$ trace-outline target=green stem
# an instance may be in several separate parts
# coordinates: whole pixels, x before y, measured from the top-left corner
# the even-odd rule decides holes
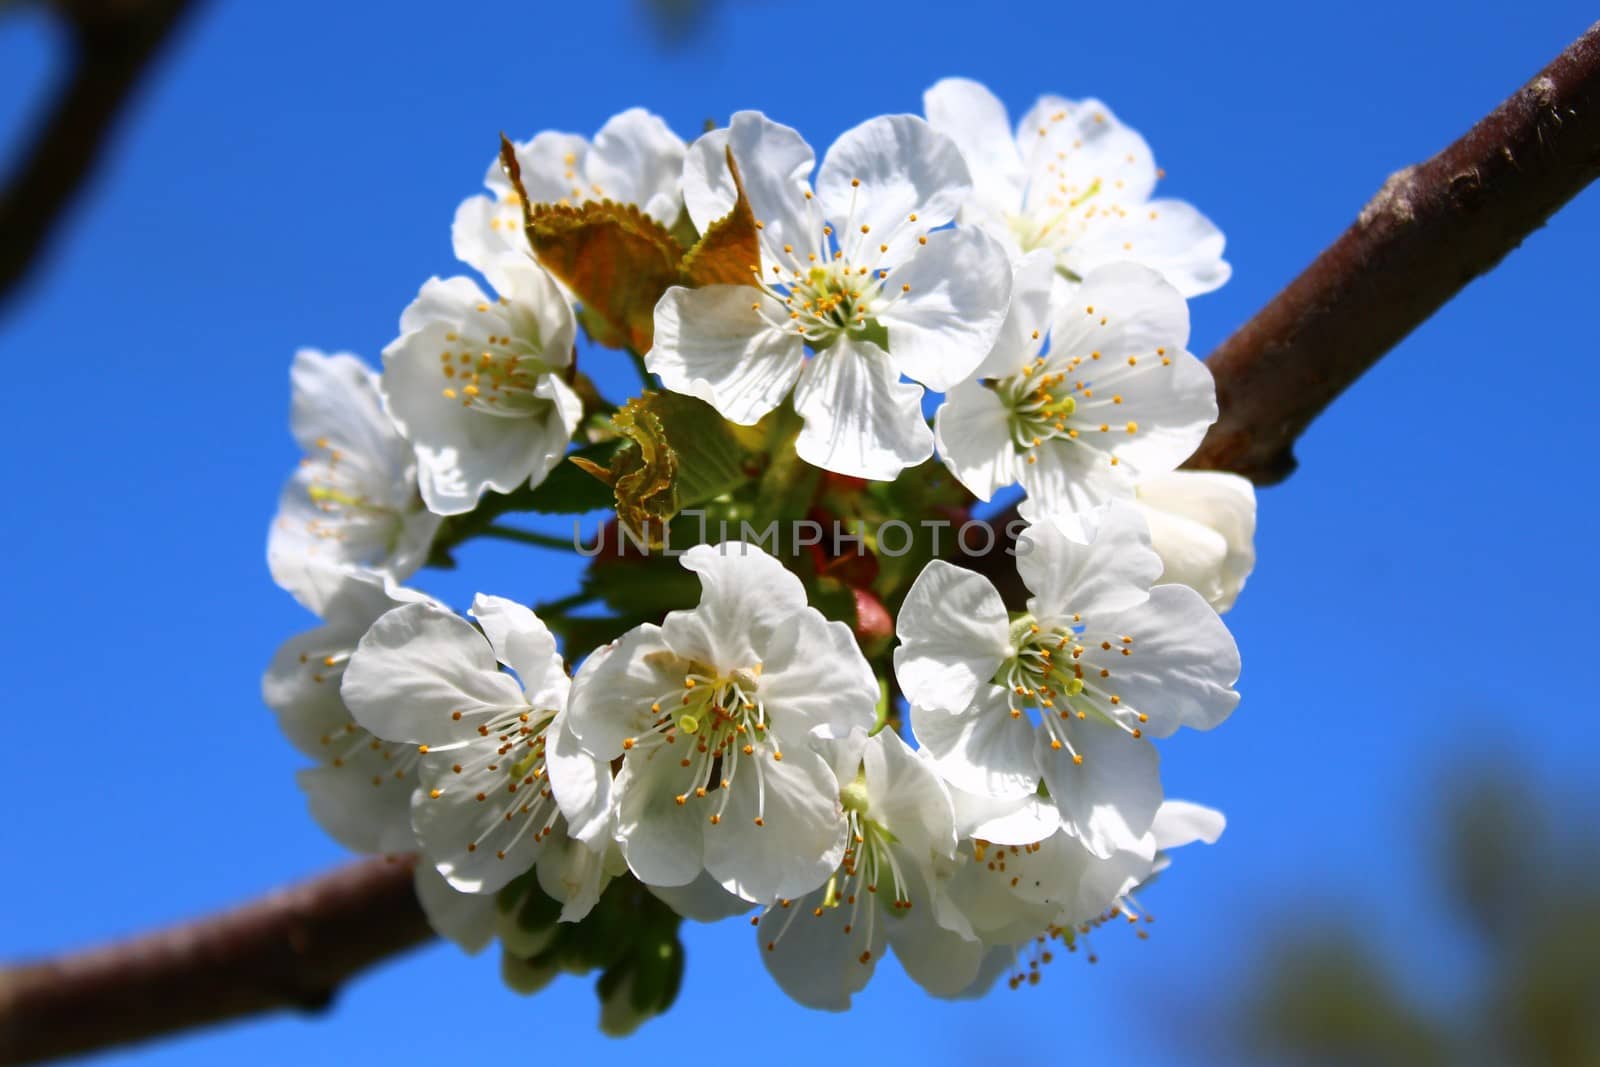
[[[491,524],[474,531],[473,535],[488,537],[546,548],[576,552],[577,548],[569,538],[537,532],[499,524]]]
[[[533,608],[534,613],[542,617],[560,615],[572,608],[584,605],[596,599],[595,594],[589,592],[579,591],[567,596],[553,601],[537,603]]]
[[[634,365],[643,386],[647,390],[654,387],[654,380],[646,365],[644,358],[641,354],[629,348],[627,352]]]

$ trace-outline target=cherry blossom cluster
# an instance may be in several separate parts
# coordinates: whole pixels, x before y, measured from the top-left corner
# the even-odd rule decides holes
[[[751,110],[686,144],[659,117],[635,108],[611,119],[592,139],[547,131],[515,147],[516,174],[497,163],[453,218],[454,252],[476,275],[426,280],[373,369],[352,355],[301,351],[293,362],[291,427],[305,457],[284,488],[267,547],[272,576],[321,622],[282,646],[263,679],[264,699],[311,765],[298,775],[314,817],[336,840],[361,853],[418,853],[416,892],[436,929],[472,952],[500,937],[511,983],[533,989],[580,957],[602,972],[603,1024],[622,1032],[669,1005],[672,995],[606,942],[565,957],[608,892],[643,892],[677,921],[747,917],[755,949],[782,990],[808,1007],[843,1010],[888,953],[929,994],[956,998],[1037,979],[1040,964],[1111,922],[1140,922],[1139,894],[1181,844],[1218,839],[1221,813],[1163,795],[1157,743],[1181,729],[1211,730],[1235,709],[1240,656],[1223,621],[1252,568],[1255,502],[1249,483],[1227,473],[1179,471],[1218,414],[1211,373],[1188,350],[1188,301],[1228,280],[1221,232],[1189,204],[1153,196],[1159,174],[1145,141],[1099,101],[1045,97],[1013,126],[1001,102],[976,82],[948,78],[926,92],[924,114],[876,117],[841,135],[820,162],[799,132]],[[747,204],[756,228],[747,283],[665,286],[640,361],[647,388],[705,405],[703,428],[751,445],[744,477],[701,506],[747,516],[784,486],[776,517],[920,518],[919,507],[980,515],[1017,500],[1026,526],[1000,569],[924,558],[909,572],[736,539],[700,544],[671,559],[572,556],[573,568],[633,567],[612,604],[614,630],[593,641],[593,620],[482,593],[463,614],[413,587],[429,561],[554,481],[574,450],[628,441],[577,359],[608,359],[583,298],[529,247],[530,206],[620,204],[639,225],[696,239]],[[639,609],[640,590],[681,588],[686,574],[696,597]],[[672,470],[685,477],[694,451],[680,438]],[[544,926],[517,922],[536,897]]]

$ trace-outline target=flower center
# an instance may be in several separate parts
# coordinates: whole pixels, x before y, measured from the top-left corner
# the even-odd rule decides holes
[[[503,297],[498,306],[485,303],[476,304],[478,315],[462,325],[459,331],[446,334],[446,341],[452,346],[440,352],[440,371],[446,382],[442,396],[482,413],[504,417],[534,417],[546,414],[554,402],[535,393],[538,383],[551,369],[543,360],[536,322],[512,322]]]
[[[1049,440],[1075,440],[1079,433],[1069,424],[1078,407],[1073,388],[1068,386],[1066,372],[1050,369],[1045,357],[1039,357],[1019,373],[995,383],[995,391],[1007,408],[1011,440],[1017,453],[1026,453]],[[1036,462],[1036,457],[1029,455],[1028,462]]]
[[[1084,759],[1072,746],[1070,727],[1074,721],[1087,720],[1092,714],[1119,727],[1134,738],[1143,737],[1141,727],[1149,717],[1124,705],[1121,696],[1115,692],[1109,663],[1112,657],[1132,657],[1134,642],[1132,635],[1097,634],[1084,625],[1080,615],[1044,624],[1025,614],[1012,623],[1010,646],[1014,651],[997,672],[993,682],[1008,689],[1008,710],[1013,719],[1029,713],[1046,735],[1053,750],[1066,750],[1080,766]]]
[[[881,266],[893,243],[910,231],[921,245],[928,241],[916,212],[880,233],[869,224],[856,222],[862,213],[860,180],[853,180],[850,206],[838,231],[821,217],[816,199],[810,191],[804,192],[808,222],[818,236],[810,248],[763,241],[768,268],[751,268],[757,285],[782,304],[788,322],[774,318],[774,308],[756,306],[772,326],[801,333],[813,350],[820,350],[844,336],[870,341],[887,350],[887,330],[876,316],[890,303],[911,289],[907,283],[897,291],[885,291],[885,281],[890,271]]]
[[[673,798],[679,806],[710,798],[709,823],[719,825],[725,813],[734,776],[746,764],[757,779],[757,811],[753,822],[764,827],[764,755],[781,762],[783,755],[769,727],[767,710],[759,694],[760,664],[723,673],[691,662],[680,688],[651,703],[651,729],[646,735],[623,739],[624,753],[643,753],[645,759],[676,752],[686,788]]]
[[[1033,192],[1038,186],[1031,190],[1025,201],[1030,205],[1021,212],[1006,214],[1005,220],[1024,253],[1039,249],[1048,249],[1060,256],[1081,238],[1088,223],[1100,210],[1100,205],[1092,203],[1102,190],[1104,184],[1097,177],[1083,192],[1074,192],[1052,174],[1047,180],[1056,182],[1055,186],[1035,202]],[[1078,211],[1087,204],[1086,211]]]
[[[385,501],[375,500],[369,490],[373,485],[385,485],[384,478],[367,466],[359,455],[348,454],[323,437],[314,442],[318,451],[302,460],[308,476],[307,495],[316,509],[326,519],[313,519],[307,524],[308,531],[319,539],[335,541],[382,541],[390,551],[400,538],[404,522],[400,510]]]
[[[886,272],[852,264],[837,250],[833,262],[797,267],[786,278],[775,265],[773,277],[763,280],[763,289],[783,303],[788,319],[788,328],[800,333],[813,349],[821,350],[842,336],[858,337],[886,345],[886,330],[875,317],[875,310],[881,302],[882,282]]]

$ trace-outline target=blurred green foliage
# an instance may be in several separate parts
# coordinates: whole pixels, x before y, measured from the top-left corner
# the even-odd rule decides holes
[[[1600,849],[1592,822],[1592,807],[1543,799],[1495,763],[1455,775],[1442,801],[1435,839],[1423,845],[1434,852],[1445,899],[1438,915],[1475,943],[1477,964],[1466,976],[1454,972],[1455,962],[1414,956],[1398,974],[1372,949],[1372,937],[1348,923],[1330,922],[1275,948],[1247,999],[1240,1039],[1251,1059],[1272,1063],[1343,1067],[1600,1067]],[[1464,992],[1445,1006],[1426,1003],[1418,991],[1458,988]]]

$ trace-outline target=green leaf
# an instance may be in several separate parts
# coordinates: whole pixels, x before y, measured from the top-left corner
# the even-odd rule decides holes
[[[587,461],[579,465],[612,488],[619,521],[654,547],[662,547],[666,524],[684,508],[706,503],[747,483],[748,455],[726,423],[707,403],[680,394],[647,392],[624,405],[612,418],[612,428],[628,442],[614,453],[607,467]]]

